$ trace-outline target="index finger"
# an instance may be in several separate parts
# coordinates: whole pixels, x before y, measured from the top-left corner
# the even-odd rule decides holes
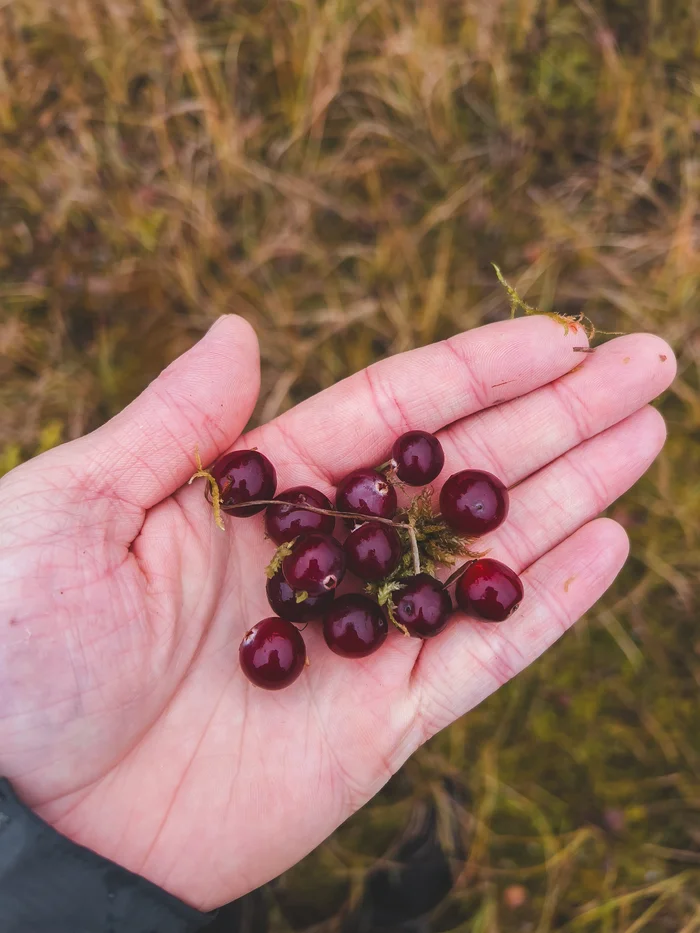
[[[393,356],[356,373],[299,405],[246,437],[246,444],[254,446],[263,431],[267,445],[269,433],[279,432],[288,462],[277,464],[293,473],[298,466],[307,472],[310,466],[331,485],[351,469],[386,461],[395,437],[408,430],[419,429],[434,432],[475,412],[533,391],[572,370],[581,360],[581,355],[573,350],[589,347],[585,333],[575,326],[566,333],[562,324],[542,315],[489,324],[426,347]]]

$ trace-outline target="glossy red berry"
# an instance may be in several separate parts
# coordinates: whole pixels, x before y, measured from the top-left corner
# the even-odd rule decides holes
[[[301,602],[297,602],[297,592],[287,583],[280,569],[272,578],[267,580],[266,589],[268,601],[273,611],[282,618],[297,623],[303,623],[322,618],[333,602],[334,592],[332,591],[316,596],[309,596]]]
[[[296,486],[281,493],[275,498],[282,504],[268,506],[265,516],[265,525],[268,536],[278,545],[292,540],[304,532],[319,532],[332,535],[335,527],[335,517],[293,507],[300,504],[310,505],[317,508],[332,509],[330,500],[318,490],[308,486]]]
[[[275,495],[277,479],[275,469],[270,460],[258,451],[248,450],[239,450],[223,456],[211,467],[211,473],[219,487],[222,509],[233,516],[246,517],[253,515],[265,509],[265,505],[236,508],[231,507],[253,500],[270,499]]]
[[[402,545],[397,530],[390,525],[374,521],[368,521],[360,526],[350,534],[344,543],[348,569],[362,580],[369,581],[383,580],[397,567],[402,555]]]
[[[398,479],[411,486],[421,486],[432,482],[440,473],[444,465],[445,457],[441,444],[435,436],[423,431],[415,430],[404,433],[396,440],[392,449],[392,457]]]
[[[306,657],[305,645],[299,630],[290,622],[281,618],[271,617],[259,622],[245,634],[239,649],[239,657],[241,668],[246,676],[253,684],[271,690],[281,689],[293,683],[304,668]]]
[[[319,533],[305,533],[298,538],[292,549],[292,553],[283,559],[282,568],[285,580],[294,590],[306,592],[310,595],[320,595],[334,590],[343,578],[346,567],[345,553],[341,545],[331,536]]]
[[[452,602],[449,594],[438,580],[426,573],[421,573],[408,579],[405,586],[394,594],[395,618],[415,637],[428,638],[439,634],[448,624],[452,610]]]
[[[464,612],[492,622],[502,622],[514,613],[520,604],[524,595],[523,585],[518,575],[503,563],[490,558],[483,558],[470,563],[463,575],[458,579],[455,590],[457,604]]]
[[[482,535],[495,529],[506,519],[509,507],[509,495],[505,484],[495,476],[487,472],[472,470],[464,470],[449,477],[442,488],[440,496],[440,507],[442,515],[449,526],[459,533],[473,537]]]
[[[338,598],[326,615],[324,622],[324,637],[330,649],[338,655],[349,658],[363,658],[375,652],[385,642],[388,632],[388,624],[383,611],[376,602],[366,596],[358,594],[347,594]]]
[[[336,507],[338,511],[356,513],[369,517],[392,518],[397,510],[397,498],[396,491],[383,474],[373,469],[360,469],[349,474],[338,484],[336,499]]]

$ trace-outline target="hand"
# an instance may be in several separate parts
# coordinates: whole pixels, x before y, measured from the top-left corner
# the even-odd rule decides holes
[[[415,749],[532,662],[600,597],[625,562],[628,544],[621,526],[596,516],[641,476],[662,447],[666,430],[659,413],[645,405],[671,383],[675,370],[672,352],[658,337],[639,335],[617,338],[589,355],[572,352],[587,339],[541,316],[490,325],[374,365],[241,438],[259,392],[256,336],[242,319],[231,316],[217,322],[202,341],[165,371],[131,406],[93,434],[44,454],[9,474],[0,484],[0,765],[29,805],[66,835],[155,882],[204,911],[250,891],[298,861],[377,791]],[[273,550],[263,534],[262,518],[227,518],[225,534],[216,527],[201,483],[183,485],[195,469],[195,446],[206,464],[231,447],[259,447],[277,466],[280,489],[306,482],[328,494],[348,469],[384,461],[395,436],[412,427],[438,432],[447,456],[443,477],[467,466],[493,471],[513,488],[509,521],[482,544],[523,574],[526,598],[514,617],[497,626],[458,619],[435,641],[421,642],[393,632],[381,651],[362,662],[349,661],[330,654],[313,624],[304,632],[312,665],[290,689],[274,694],[252,687],[239,671],[237,654],[242,632],[267,614],[263,569]]]

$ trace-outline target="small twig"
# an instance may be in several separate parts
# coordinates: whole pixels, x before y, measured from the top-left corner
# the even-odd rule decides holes
[[[460,578],[465,573],[467,568],[475,561],[471,560],[463,564],[444,581],[442,585],[443,589],[446,589]]]
[[[223,507],[223,512],[229,512],[239,508],[262,505],[286,505],[296,509],[300,509],[324,515],[346,519],[353,519],[363,522],[378,522],[409,531],[415,538],[415,532],[411,524],[396,522],[391,519],[374,516],[363,515],[359,513],[342,512],[311,506],[305,503],[289,503],[277,500],[252,500],[237,504]]]
[[[411,545],[414,570],[414,574],[417,575],[421,573],[420,553],[419,551],[417,538],[414,526],[409,524],[407,527]]]

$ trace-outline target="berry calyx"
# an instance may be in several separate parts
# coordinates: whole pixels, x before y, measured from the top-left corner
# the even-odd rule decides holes
[[[300,601],[297,596],[303,595],[294,590],[286,581],[280,569],[266,584],[266,592],[269,603],[272,609],[279,617],[295,623],[306,623],[312,620],[322,618],[333,602],[334,592],[330,591],[321,595],[309,596]]]
[[[255,685],[270,690],[278,690],[288,686],[295,681],[304,668],[306,660],[306,650],[302,636],[292,623],[281,618],[269,617],[257,623],[244,636],[239,649],[239,659],[241,668],[246,677]]]
[[[491,622],[502,622],[517,610],[523,598],[524,590],[520,577],[508,566],[494,559],[482,558],[469,564],[466,570],[457,582],[455,590],[456,601],[461,611]]]
[[[500,526],[507,516],[509,508],[509,495],[505,484],[494,475],[484,471],[465,470],[449,476],[440,493],[440,507],[443,518],[451,528],[460,533],[472,537],[480,536]]]
[[[319,491],[309,486],[302,485],[284,491],[275,497],[281,504],[268,506],[265,515],[265,525],[268,536],[278,545],[288,542],[305,532],[318,532],[331,535],[335,528],[335,520],[333,516],[325,515],[300,508],[294,508],[294,505],[310,505],[318,508],[331,510],[331,501]]]
[[[282,561],[282,570],[286,581],[294,590],[304,592],[311,596],[324,594],[335,589],[344,576],[346,567],[345,553],[339,542],[329,535],[318,533],[305,533],[298,538],[291,551]]]
[[[441,444],[435,436],[423,431],[415,430],[404,433],[396,440],[392,449],[392,458],[396,474],[399,480],[411,486],[421,486],[432,482],[440,473],[444,465],[445,457]]]
[[[392,526],[374,521],[368,521],[360,526],[350,534],[344,543],[348,569],[361,579],[369,582],[383,580],[395,570],[402,556],[402,544],[398,532]]]
[[[448,624],[452,610],[452,602],[448,592],[438,580],[426,573],[422,573],[409,578],[403,587],[394,594],[394,616],[397,622],[407,630],[413,637],[429,638],[439,634]]]
[[[383,474],[373,469],[359,469],[348,474],[338,485],[336,497],[336,507],[340,512],[361,514],[363,516],[390,519],[395,515],[397,508],[397,497],[395,489]]]
[[[219,489],[221,509],[234,516],[245,517],[251,516],[262,511],[266,506],[260,505],[245,507],[246,502],[263,499],[270,499],[274,496],[277,482],[276,471],[270,460],[257,450],[241,450],[232,452],[218,459],[211,468],[210,472]]]
[[[388,633],[388,623],[383,611],[376,602],[366,596],[358,594],[348,594],[337,598],[325,617],[323,631],[327,645],[334,653],[347,658],[363,658],[377,651],[385,641]]]

